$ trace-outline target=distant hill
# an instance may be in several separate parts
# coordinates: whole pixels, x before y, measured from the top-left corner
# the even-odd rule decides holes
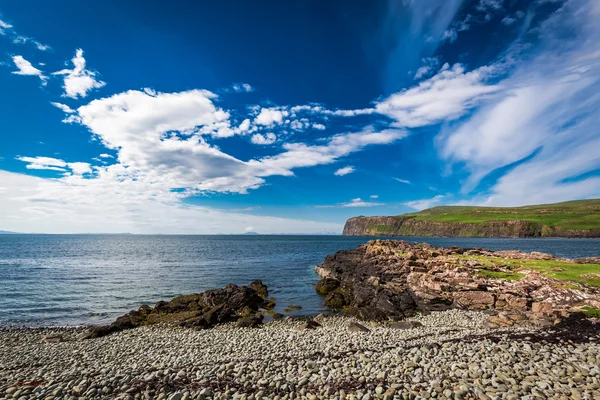
[[[259,233],[255,232],[248,232],[244,233],[244,235],[259,235]]]
[[[343,235],[350,236],[431,236],[462,237],[600,237],[600,198],[589,200],[578,200],[552,204],[534,205],[519,207],[440,206],[413,213],[404,214],[396,216],[366,217],[355,217],[348,220],[345,225]]]
[[[17,232],[13,232],[9,231],[0,230],[0,234],[18,234]]]

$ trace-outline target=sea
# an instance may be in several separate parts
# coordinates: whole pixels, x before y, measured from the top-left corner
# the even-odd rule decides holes
[[[323,310],[321,297],[314,292],[314,284],[319,280],[313,268],[322,262],[326,256],[340,250],[353,248],[375,238],[316,235],[216,235],[60,235],[0,234],[0,327],[21,326],[60,326],[93,325],[111,322],[115,317],[144,304],[152,305],[161,300],[168,300],[175,296],[221,287],[229,283],[244,285],[260,278],[269,288],[270,294],[277,299],[277,311],[282,312],[287,306],[296,305],[303,307],[292,314],[308,315],[316,314]],[[600,239],[500,239],[478,238],[437,238],[407,237],[402,239],[414,242],[426,242],[436,246],[458,246],[466,248],[509,249],[544,252],[560,257],[573,258],[600,255]]]

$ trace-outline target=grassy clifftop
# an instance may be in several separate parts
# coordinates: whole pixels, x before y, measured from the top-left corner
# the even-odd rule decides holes
[[[591,199],[549,204],[514,207],[441,206],[417,212],[388,217],[358,217],[348,220],[344,229],[344,235],[387,235],[488,237],[600,237],[600,199]]]

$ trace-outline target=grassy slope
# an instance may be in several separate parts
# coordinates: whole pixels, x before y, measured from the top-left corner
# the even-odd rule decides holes
[[[427,221],[448,222],[478,223],[492,221],[518,220],[535,222],[545,225],[567,229],[585,229],[600,228],[600,199],[593,199],[589,200],[579,200],[552,204],[517,207],[487,207],[465,206],[442,206],[424,210],[417,213],[404,214],[397,217],[413,217],[417,220]]]

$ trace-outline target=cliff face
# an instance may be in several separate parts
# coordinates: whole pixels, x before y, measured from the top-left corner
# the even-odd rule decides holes
[[[595,237],[600,237],[600,230],[572,230],[559,228],[528,221],[494,221],[475,223],[423,221],[408,217],[355,217],[348,220],[345,225],[343,232],[343,236],[425,236],[454,237],[485,237],[508,238],[549,237],[572,237],[576,238]]]

